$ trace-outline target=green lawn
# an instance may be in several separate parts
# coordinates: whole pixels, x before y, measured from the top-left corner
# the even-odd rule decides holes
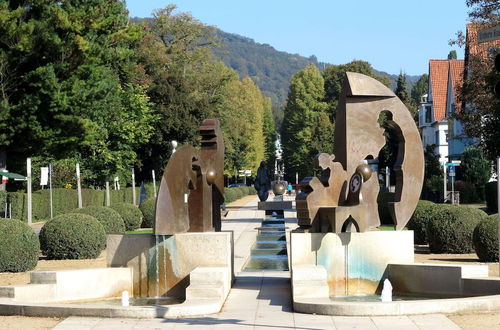
[[[392,225],[382,225],[378,227],[380,230],[385,231],[394,231],[394,226]],[[408,230],[408,228],[406,227],[404,227],[403,230]]]
[[[151,234],[153,233],[153,229],[151,228],[141,228],[131,231],[126,231],[126,234]]]

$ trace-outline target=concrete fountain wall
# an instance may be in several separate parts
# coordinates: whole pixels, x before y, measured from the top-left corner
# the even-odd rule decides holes
[[[134,297],[152,297],[167,296],[185,299],[186,289],[190,284],[190,273],[197,267],[214,267],[226,269],[224,276],[224,298],[229,291],[233,276],[233,245],[232,232],[201,232],[199,233],[186,233],[171,235],[136,234],[130,235],[108,235],[107,246],[107,267],[130,267],[133,271],[134,286],[133,293]]]
[[[330,296],[362,294],[375,294],[388,264],[413,263],[414,259],[413,244],[413,231],[372,231],[360,233],[291,233],[291,256],[292,274],[295,268],[303,266],[321,266],[326,270],[326,274]]]

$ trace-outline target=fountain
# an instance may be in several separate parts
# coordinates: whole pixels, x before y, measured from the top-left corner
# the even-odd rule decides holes
[[[9,315],[54,316],[64,317],[72,315],[79,316],[136,317],[142,318],[155,317],[175,317],[215,313],[220,310],[229,292],[233,279],[233,232],[221,232],[220,206],[223,201],[223,188],[224,144],[218,121],[208,119],[203,121],[199,131],[201,138],[201,151],[187,145],[180,148],[173,154],[164,172],[157,200],[154,234],[107,235],[107,268],[63,271],[32,272],[30,284],[0,288],[0,314]]]
[[[305,178],[301,183],[301,193],[295,198],[299,228],[291,233],[291,251],[290,261],[294,309],[299,312],[334,315],[395,315],[429,313],[449,313],[463,311],[496,309],[500,302],[500,296],[483,296],[500,294],[500,278],[488,278],[488,266],[463,266],[414,264],[413,231],[401,231],[409,220],[418,202],[423,181],[424,169],[423,150],[419,133],[409,112],[393,92],[376,80],[361,74],[347,72],[337,114],[335,136],[335,155],[319,154],[314,160],[315,169],[323,171],[321,178]],[[384,131],[377,122],[381,114],[385,115],[391,128],[399,140],[397,160],[395,166],[396,179],[395,201],[388,205],[396,231],[380,231],[375,229],[380,223],[377,206],[379,184],[368,163],[374,159],[385,144]],[[389,301],[389,282],[394,294],[394,301]]]

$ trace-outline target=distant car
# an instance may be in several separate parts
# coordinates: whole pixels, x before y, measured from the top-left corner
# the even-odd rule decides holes
[[[238,183],[236,184],[231,184],[227,187],[229,188],[242,187],[247,186],[243,183]]]

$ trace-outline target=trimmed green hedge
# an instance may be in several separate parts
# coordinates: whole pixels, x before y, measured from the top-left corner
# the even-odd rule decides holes
[[[139,208],[141,211],[143,215],[143,221],[141,225],[142,228],[151,228],[154,226],[155,220],[156,198],[153,197],[145,200],[140,204]]]
[[[224,188],[224,203],[228,204],[247,195],[256,194],[256,191],[254,187],[246,186],[244,187]]]
[[[435,203],[428,201],[420,200],[412,216],[407,225],[408,229],[413,230],[414,232],[414,242],[417,244],[428,244],[427,231],[427,225],[430,220],[434,217],[438,207]]]
[[[381,224],[391,225],[395,225],[390,215],[388,204],[388,202],[393,202],[395,198],[395,193],[389,192],[380,192],[377,197],[378,209]]]
[[[492,181],[494,182],[489,182],[485,185],[484,190],[485,188],[485,197],[488,210],[491,213],[498,212],[498,190],[497,185],[498,185],[497,181]]]
[[[479,223],[475,228],[473,234],[473,242],[475,251],[480,260],[486,262],[497,262],[499,259],[499,252],[498,248],[499,244],[498,237],[498,214],[490,216]]]
[[[86,214],[72,213],[68,213],[56,217],[45,224],[42,228],[39,236],[41,249],[48,259],[86,259],[98,257],[101,252],[105,247],[106,241],[106,235],[103,225],[95,218]]]
[[[119,213],[123,219],[125,224],[125,230],[128,231],[134,230],[140,228],[143,220],[143,215],[139,208],[131,204],[125,203],[120,203],[116,204],[112,204],[110,207]]]
[[[22,272],[34,269],[37,264],[40,246],[38,238],[35,232],[28,226],[19,220],[9,219],[0,219],[0,272]]]
[[[431,253],[470,253],[474,251],[472,239],[474,229],[479,222],[487,218],[486,213],[478,209],[467,207],[448,205],[443,205],[439,204],[437,210],[428,222],[427,231],[429,246]]]
[[[106,234],[123,234],[125,231],[125,226],[124,221],[118,212],[113,209],[109,207],[99,206],[89,206],[79,209],[75,209],[70,213],[79,213],[86,214],[92,216],[98,220],[103,226],[105,230]]]

